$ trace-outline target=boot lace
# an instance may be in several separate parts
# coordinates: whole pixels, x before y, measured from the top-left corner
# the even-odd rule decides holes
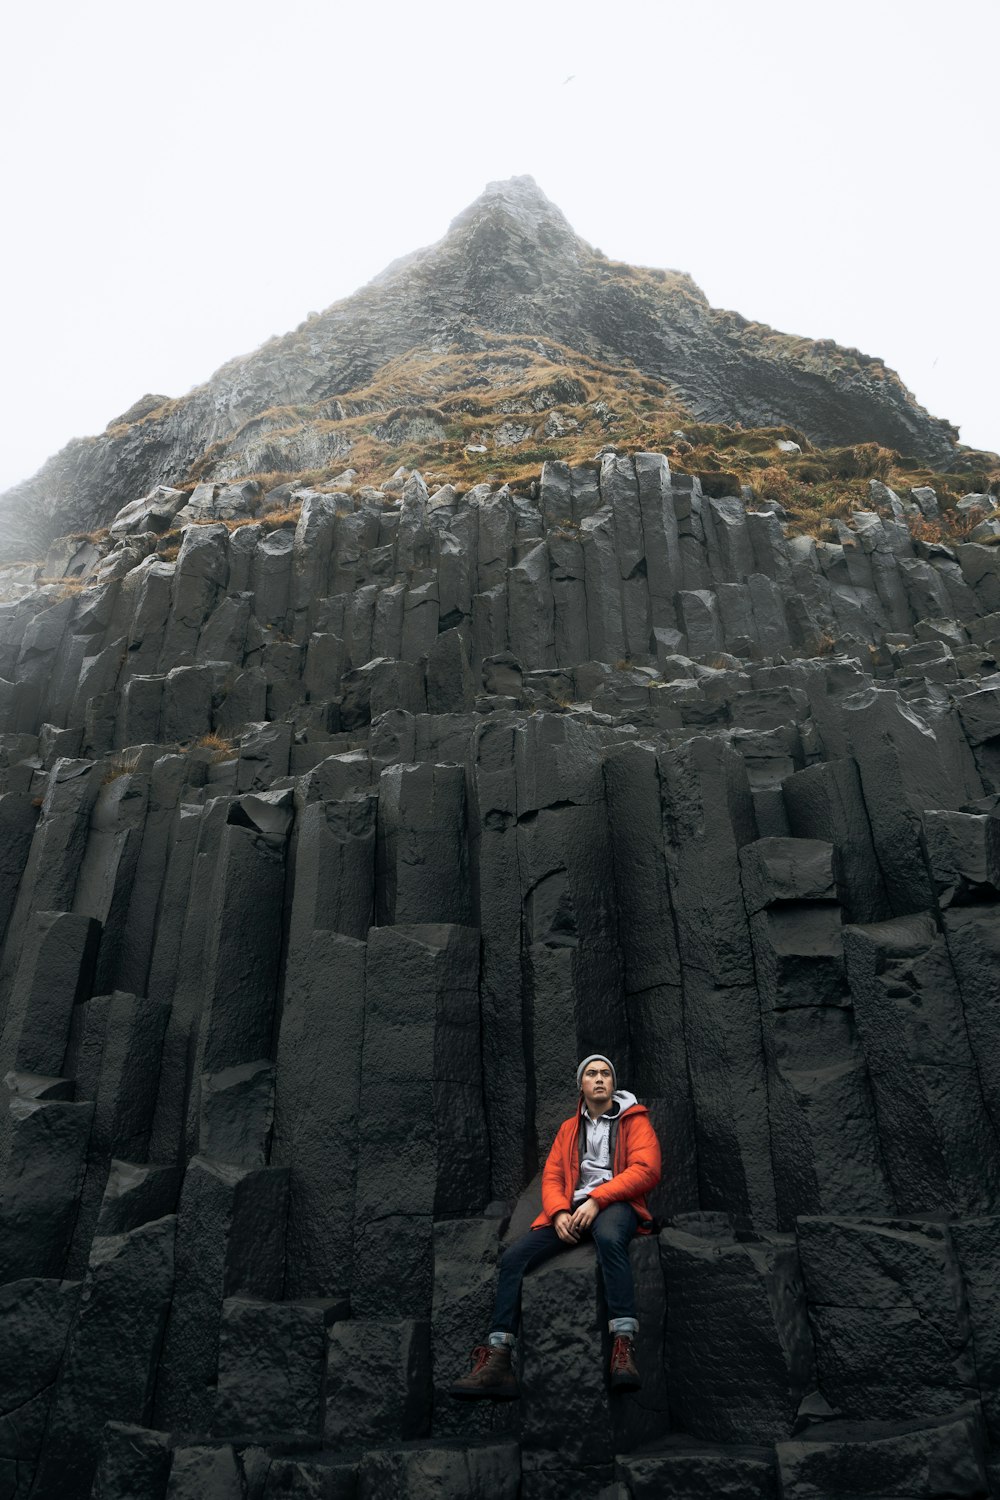
[[[476,1375],[485,1368],[489,1361],[491,1352],[491,1347],[484,1345],[479,1345],[474,1348],[472,1352],[474,1362],[471,1374]]]
[[[616,1372],[627,1369],[631,1354],[631,1339],[626,1335],[616,1335],[613,1344],[611,1359],[611,1369]]]

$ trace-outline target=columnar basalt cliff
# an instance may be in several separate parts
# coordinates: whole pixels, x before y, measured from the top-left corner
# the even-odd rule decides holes
[[[267,514],[260,486],[215,482],[130,496],[107,535],[54,543],[41,583],[0,604],[0,1253],[0,1495],[15,1500],[397,1500],[648,1500],[1000,1497],[1000,561],[988,494],[967,498],[984,542],[926,542],[932,492],[898,495],[879,482],[832,542],[790,535],[780,510],[706,492],[659,453],[609,450],[585,464],[546,463],[531,494],[496,485],[428,487],[420,473],[331,493],[294,485]],[[591,1247],[570,1251],[525,1281],[518,1408],[468,1408],[445,1395],[488,1319],[499,1251],[535,1214],[540,1160],[572,1103],[576,1059],[604,1051],[650,1109],[665,1151],[656,1235],[633,1241],[643,1391],[611,1398],[604,1373],[605,1307]]]

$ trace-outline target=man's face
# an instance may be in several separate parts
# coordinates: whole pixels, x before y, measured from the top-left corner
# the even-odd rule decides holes
[[[613,1074],[609,1065],[604,1062],[595,1061],[587,1065],[582,1076],[581,1087],[585,1102],[594,1111],[602,1110],[610,1105],[613,1092]]]

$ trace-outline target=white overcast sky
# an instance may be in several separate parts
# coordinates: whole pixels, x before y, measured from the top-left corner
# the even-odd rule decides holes
[[[311,0],[37,0],[6,8],[0,79],[3,341],[0,383],[0,489],[29,474],[71,437],[97,432],[148,390],[179,396],[220,366],[356,289],[398,255],[435,240],[489,180],[529,172],[585,238],[616,259],[689,271],[713,302],[789,332],[831,338],[884,358],[932,412],[959,424],[963,442],[1000,450],[997,163],[1000,116],[996,93],[1000,6],[997,0],[597,0],[342,4]]]

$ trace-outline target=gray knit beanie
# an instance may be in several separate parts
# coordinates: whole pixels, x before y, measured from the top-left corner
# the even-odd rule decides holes
[[[615,1066],[609,1057],[602,1054],[591,1054],[584,1058],[580,1063],[577,1070],[576,1079],[578,1089],[582,1088],[582,1079],[584,1071],[588,1064],[595,1061],[602,1061],[608,1064],[612,1072],[613,1090],[617,1089],[617,1078]]]

